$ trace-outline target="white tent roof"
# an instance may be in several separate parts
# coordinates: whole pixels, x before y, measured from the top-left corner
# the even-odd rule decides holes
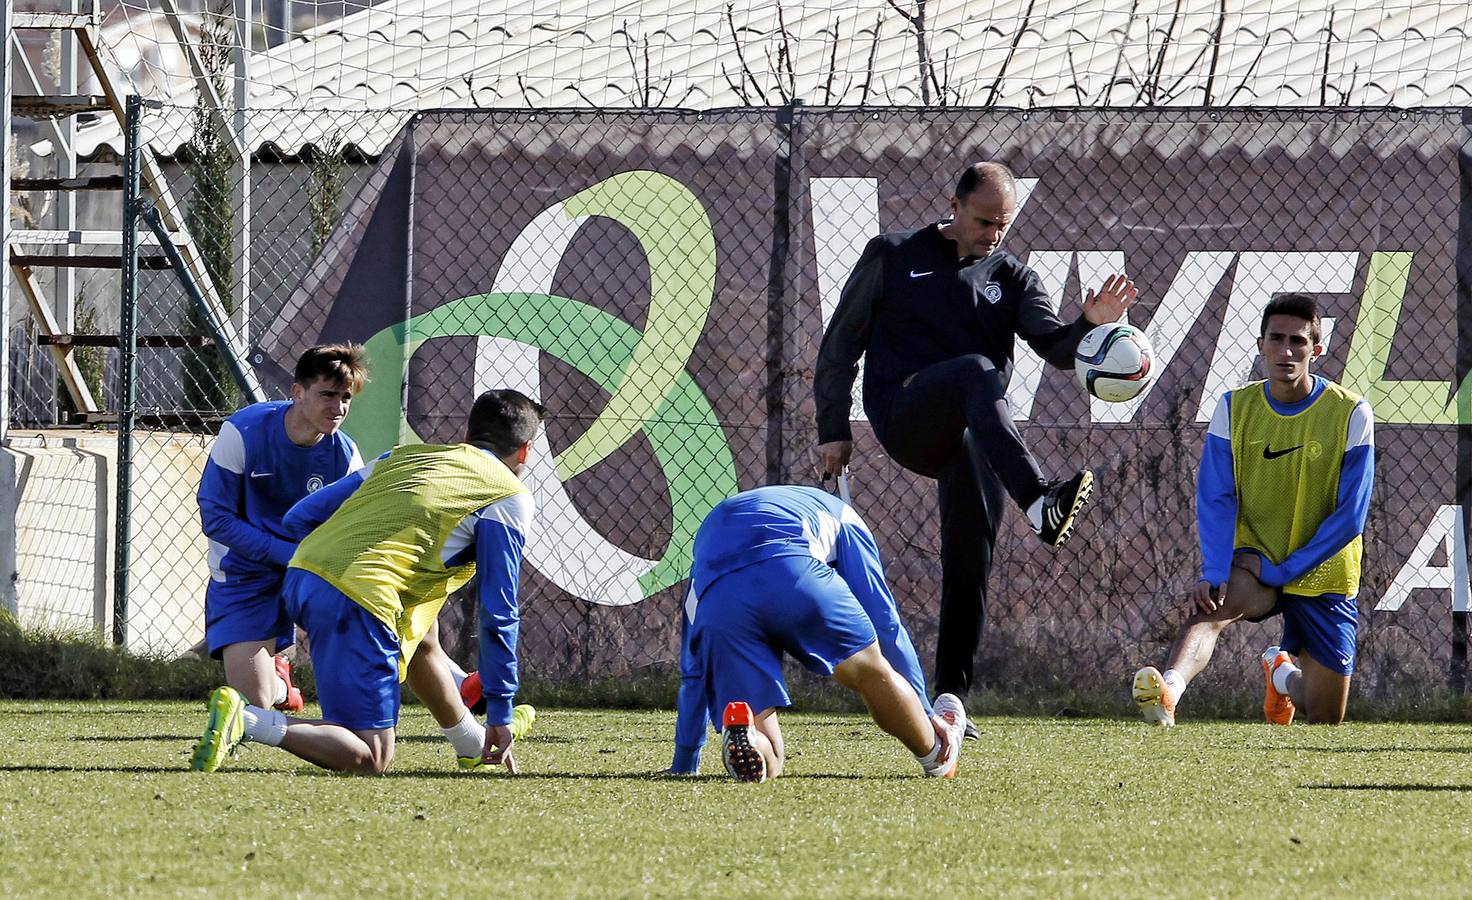
[[[378,153],[413,110],[442,107],[540,108],[721,107],[780,105],[795,97],[815,106],[1101,106],[1177,105],[1417,107],[1472,105],[1472,5],[1451,0],[1253,0],[1228,5],[1216,0],[1037,0],[927,4],[923,30],[930,66],[920,65],[916,0],[867,0],[837,10],[826,4],[692,0],[531,0],[517,5],[485,0],[397,0],[321,26],[254,57],[250,104],[263,112],[252,113],[253,145],[272,144],[284,153],[339,140]],[[189,141],[193,118],[180,108],[149,116],[151,144],[166,153]],[[174,41],[167,27],[139,12],[138,26],[123,34],[113,51],[125,56],[126,41]],[[82,156],[122,144],[114,122],[83,129],[78,148]],[[188,79],[156,81],[186,87],[160,99],[183,107],[195,103]],[[342,112],[303,115],[301,109]]]

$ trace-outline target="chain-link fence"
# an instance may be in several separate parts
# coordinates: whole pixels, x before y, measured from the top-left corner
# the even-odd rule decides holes
[[[672,673],[677,665],[677,612],[695,527],[712,504],[737,490],[775,481],[815,482],[812,370],[824,325],[863,243],[879,232],[913,229],[943,218],[956,175],[971,160],[1000,159],[1020,176],[1020,210],[1003,246],[1033,268],[1070,321],[1085,291],[1123,270],[1142,288],[1132,320],[1152,337],[1161,373],[1145,396],[1126,404],[1091,403],[1068,373],[1045,368],[1020,341],[1009,396],[1028,443],[1053,475],[1092,465],[1101,482],[1073,540],[1059,553],[1040,546],[1019,514],[1009,514],[997,543],[979,677],[984,685],[1022,694],[1122,684],[1140,661],[1158,657],[1184,615],[1181,600],[1196,574],[1195,465],[1206,423],[1221,391],[1255,377],[1257,317],[1275,292],[1313,293],[1331,316],[1320,372],[1369,397],[1376,411],[1379,469],[1366,543],[1357,692],[1368,697],[1450,682],[1455,631],[1449,605],[1462,526],[1456,477],[1457,290],[1458,150],[1467,135],[1459,111],[830,110],[795,107],[702,113],[449,111],[415,114],[397,131],[360,113],[253,113],[252,130],[292,135],[250,167],[248,253],[229,153],[198,138],[160,163],[208,295],[233,317],[236,339],[269,397],[284,396],[295,357],[310,344],[351,339],[368,345],[374,376],[344,426],[369,457],[401,441],[458,439],[471,398],[486,387],[513,386],[542,399],[552,412],[527,474],[540,508],[524,566],[522,659],[526,676],[554,680]],[[206,549],[193,497],[213,428],[242,398],[214,348],[140,347],[127,631],[130,646],[183,648],[201,636]],[[854,503],[874,529],[905,617],[927,661],[935,643],[940,579],[935,485],[888,460],[855,405]],[[137,279],[139,334],[207,335],[175,271],[142,270]],[[1200,686],[1241,685],[1276,624],[1231,629]],[[177,119],[192,111],[166,107],[146,114]]]

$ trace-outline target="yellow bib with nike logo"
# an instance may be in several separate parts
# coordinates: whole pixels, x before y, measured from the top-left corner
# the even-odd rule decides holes
[[[1281,415],[1271,407],[1262,380],[1231,391],[1230,434],[1238,508],[1235,535],[1235,547],[1257,549],[1276,565],[1309,541],[1336,506],[1350,414],[1361,398],[1331,381],[1308,408],[1292,416]],[[1337,594],[1356,596],[1361,576],[1362,536],[1357,536],[1340,551],[1281,589],[1287,594],[1301,596]]]
[[[400,679],[418,644],[432,626],[448,596],[465,584],[475,573],[475,562],[447,568],[443,563],[443,548],[457,525],[469,515],[493,502],[527,490],[511,470],[489,453],[470,444],[401,446],[376,463],[370,475],[330,518],[301,542],[289,565],[317,574],[398,634],[401,648]]]

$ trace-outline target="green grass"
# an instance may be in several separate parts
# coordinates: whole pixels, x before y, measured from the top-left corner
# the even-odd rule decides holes
[[[290,895],[674,896],[752,894],[845,896],[930,894],[1048,896],[1444,895],[1462,893],[1472,873],[1467,844],[1472,824],[1472,732],[1460,725],[1355,724],[1333,729],[1192,721],[1166,732],[1128,720],[992,718],[981,720],[982,741],[966,744],[960,777],[951,784],[922,778],[904,751],[861,717],[837,714],[783,716],[790,754],[787,776],[769,785],[740,785],[726,779],[710,750],[698,779],[652,777],[670,758],[671,713],[542,709],[535,735],[519,746],[523,775],[461,774],[421,708],[406,709],[394,771],[386,779],[329,775],[272,748],[252,747],[213,776],[186,772],[188,754],[204,718],[201,703],[10,702],[0,703],[0,877],[9,895],[194,894],[259,890]]]

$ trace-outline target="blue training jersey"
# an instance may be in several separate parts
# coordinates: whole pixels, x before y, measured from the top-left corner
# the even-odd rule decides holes
[[[1335,510],[1321,523],[1311,539],[1278,564],[1262,558],[1260,581],[1269,587],[1281,587],[1303,576],[1339,551],[1364,530],[1372,494],[1375,464],[1373,416],[1368,401],[1362,399],[1354,407],[1347,426]],[[1224,394],[1217,406],[1203,444],[1197,487],[1197,525],[1202,564],[1201,579],[1216,586],[1227,582],[1233,557],[1239,500],[1233,463],[1231,391]],[[1293,404],[1281,404],[1265,393],[1270,409],[1285,417],[1305,412],[1324,392],[1328,380],[1315,374],[1313,387],[1307,397]]]
[[[838,498],[816,487],[781,485],[756,488],[724,500],[709,513],[696,533],[690,588],[681,612],[682,678],[677,710],[675,772],[695,772],[706,735],[706,712],[703,703],[705,676],[690,650],[689,636],[701,594],[721,577],[761,561],[784,556],[805,556],[832,565],[873,623],[881,651],[892,667],[914,687],[927,713],[932,712],[922,669],[909,635],[900,620],[896,602],[886,583],[875,538],[856,511]]]
[[[477,596],[480,608],[479,665],[488,724],[508,725],[519,682],[517,647],[519,632],[519,591],[521,563],[534,512],[534,500],[529,493],[515,493],[471,513],[458,523],[441,549],[441,561],[445,567],[457,567],[473,561],[476,565]],[[283,528],[292,541],[298,541],[331,516],[372,474],[377,463],[388,456],[387,452],[365,466],[297,503],[284,518]]]
[[[208,559],[212,581],[219,582],[260,575],[281,576],[295,549],[296,540],[283,538],[282,518],[298,500],[363,465],[354,441],[341,432],[322,437],[313,447],[298,447],[286,434],[284,418],[291,401],[273,401],[254,404],[235,413],[224,423],[208,457],[197,494],[203,530],[209,542]]]

